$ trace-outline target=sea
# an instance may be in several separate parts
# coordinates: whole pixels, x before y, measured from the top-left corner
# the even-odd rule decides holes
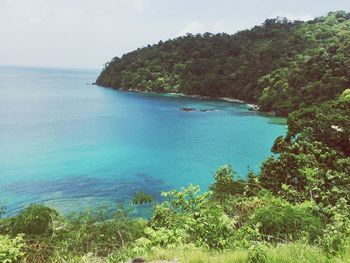
[[[248,171],[252,170],[258,173],[262,162],[271,155],[271,148],[276,137],[286,134],[287,128],[285,120],[271,115],[250,111],[248,104],[166,94],[141,93],[120,91],[93,85],[101,70],[0,66],[0,203],[5,206],[8,214],[14,214],[33,202],[43,204],[64,212],[130,202],[137,191],[142,191],[158,198],[161,192],[186,187],[191,184],[200,186],[202,191],[206,191],[213,182],[216,170],[223,165],[230,164],[235,172],[234,179],[245,179]],[[184,108],[196,109],[183,112]]]

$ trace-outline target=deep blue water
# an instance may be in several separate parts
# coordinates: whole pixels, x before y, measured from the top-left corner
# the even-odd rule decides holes
[[[88,84],[94,82],[99,72],[92,70],[47,69],[10,67],[0,67],[0,199],[8,207],[8,211],[14,212],[31,202],[40,202],[66,211],[80,207],[114,203],[130,199],[138,189],[156,195],[161,191],[186,186],[191,183],[198,185],[204,190],[213,182],[213,175],[220,165],[231,164],[241,177],[244,177],[249,167],[257,172],[262,161],[271,154],[270,150],[275,138],[286,132],[286,126],[275,123],[281,120],[248,111],[248,105],[210,100],[202,100],[193,98],[117,91]],[[185,112],[178,110],[183,107],[218,110],[211,112]]]

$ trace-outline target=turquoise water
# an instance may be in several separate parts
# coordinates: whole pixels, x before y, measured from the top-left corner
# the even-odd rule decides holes
[[[278,124],[279,119],[264,116],[248,111],[248,106],[241,104],[172,96],[123,92],[87,84],[94,82],[99,72],[92,70],[78,70],[0,67],[0,198],[8,208],[8,212],[15,212],[29,203],[36,202],[47,204],[66,211],[80,207],[120,202],[130,199],[139,189],[158,196],[160,191],[187,185],[191,183],[200,185],[201,189],[207,189],[212,182],[215,171],[220,165],[230,163],[242,178],[249,167],[257,171],[262,161],[271,154],[270,149],[276,137],[286,132],[286,126]],[[201,109],[214,109],[217,111],[203,112],[198,111],[188,112],[179,111],[183,107],[191,107]]]

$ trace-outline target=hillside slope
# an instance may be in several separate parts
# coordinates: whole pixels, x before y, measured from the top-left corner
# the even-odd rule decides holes
[[[231,97],[257,103],[263,110],[274,111],[280,115],[286,115],[304,105],[309,105],[315,102],[321,102],[334,98],[350,86],[350,14],[343,11],[331,12],[326,17],[319,17],[307,22],[296,21],[292,22],[284,18],[268,19],[260,26],[231,35],[225,34],[218,34],[214,35],[209,33],[193,35],[188,35],[138,49],[119,58],[115,57],[107,64],[96,81],[98,85],[119,89],[161,92],[175,92],[191,95],[195,94],[212,97]]]

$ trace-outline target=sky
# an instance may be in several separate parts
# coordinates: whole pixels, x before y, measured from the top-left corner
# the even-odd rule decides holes
[[[116,56],[120,56],[137,48],[169,39],[188,33],[220,32],[233,33],[259,25],[266,19],[281,16],[285,16],[290,19],[307,20],[326,14],[330,11],[343,10],[350,12],[350,0],[200,0],[0,0],[0,65],[11,65],[51,67],[88,68],[100,69],[108,61]]]

